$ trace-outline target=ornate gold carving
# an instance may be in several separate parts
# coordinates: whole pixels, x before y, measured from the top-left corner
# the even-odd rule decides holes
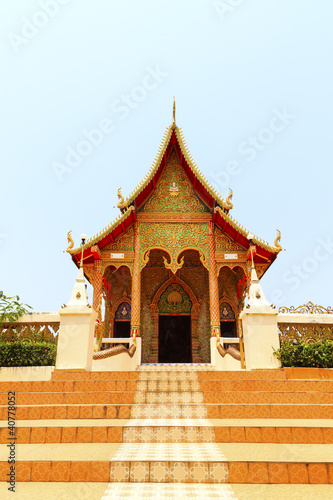
[[[170,257],[170,263],[164,258],[165,265],[175,273],[183,264],[183,256],[179,262],[179,256],[183,251],[191,249],[201,251],[200,259],[204,266],[208,268],[208,261],[207,257],[208,251],[208,229],[207,224],[203,223],[184,223],[186,224],[178,223],[171,224],[167,223],[141,223],[141,269],[147,264],[147,251],[153,249],[160,249],[165,251]]]
[[[228,211],[232,209],[233,207],[233,205],[231,201],[233,196],[233,192],[230,187],[229,190],[229,194],[226,199],[226,203],[222,197],[222,205],[223,209],[224,209]]]
[[[154,191],[140,211],[144,212],[153,213],[159,212],[164,213],[168,212],[173,213],[177,212],[186,213],[191,213],[195,212],[200,213],[208,212],[208,209],[198,197],[191,185],[183,168],[180,164],[178,157],[174,151],[173,151],[163,171]]]
[[[183,266],[184,262],[184,256],[181,257],[180,262],[174,260],[172,256],[170,256],[171,260],[171,261],[169,264],[167,260],[163,255],[163,258],[164,264],[167,269],[169,269],[175,274],[177,270],[181,268]]]
[[[307,304],[298,306],[296,308],[292,306],[289,308],[283,306],[279,308],[279,313],[284,314],[293,314],[297,313],[302,314],[333,314],[333,308],[329,306],[329,307],[325,308],[325,307],[318,305],[314,305],[310,300]]]
[[[105,251],[118,252],[124,253],[125,252],[133,251],[133,236],[134,234],[133,227],[131,227],[122,235],[114,242],[109,244],[105,247],[103,249],[103,253],[105,253]]]
[[[147,265],[149,261],[150,251],[149,249],[148,251],[146,251],[144,255],[142,257],[143,267]],[[163,258],[165,259],[164,256]]]
[[[123,195],[121,193],[121,188],[119,188],[117,192],[117,194],[119,201],[117,204],[117,209],[118,207],[121,211],[122,210],[124,209],[126,205]]]
[[[243,269],[245,275],[247,272],[247,267],[245,263],[243,262],[239,262],[229,263],[226,261],[222,262],[217,262],[217,276],[219,276],[221,271],[223,268],[227,268],[235,272],[235,268],[239,268]]]
[[[260,279],[269,266],[269,264],[265,264],[261,265],[256,264],[255,267],[257,274],[258,278]]]
[[[191,314],[192,304],[188,295],[180,285],[176,283],[172,283],[162,294],[159,300],[157,305],[159,313],[176,313]]]
[[[107,271],[108,268],[110,268],[114,267],[113,271],[121,268],[122,267],[128,268],[130,272],[130,275],[133,275],[133,262],[131,262],[120,260],[113,260],[111,261],[103,262],[103,266],[104,272]]]
[[[233,241],[218,228],[216,228],[215,231],[215,251],[218,252],[239,251],[244,251],[244,247]]]
[[[71,235],[72,231],[71,229],[67,234],[67,239],[69,244],[66,250],[66,252],[71,253],[73,253],[72,248],[73,250],[74,245],[74,241]]]
[[[171,212],[172,213],[144,213],[142,212],[137,214],[137,218],[138,222],[175,222],[175,214]],[[182,223],[193,222],[197,223],[208,222],[212,220],[212,214],[204,212],[206,213],[181,213],[181,219]]]
[[[28,322],[22,323],[24,322],[17,323],[13,322],[9,323],[3,323],[0,327],[0,337],[1,341],[20,341],[29,340],[33,342],[38,342],[45,341],[57,345],[60,323],[58,322],[51,322],[43,321],[39,323],[35,322],[28,323]]]
[[[277,228],[277,235],[274,241],[274,244],[276,248],[279,252],[282,250],[282,246],[280,244],[281,237],[281,233]]]
[[[301,323],[279,323],[278,324],[280,343],[283,344],[291,341],[296,342],[312,343],[313,342],[320,342],[324,340],[333,340],[333,324],[329,325],[325,324]]]

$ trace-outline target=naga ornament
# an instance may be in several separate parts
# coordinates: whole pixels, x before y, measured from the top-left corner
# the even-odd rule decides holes
[[[117,194],[119,201],[117,204],[117,208],[120,208],[118,209],[123,210],[125,207],[126,206],[124,198],[122,194],[121,193],[121,188],[119,188],[117,192]]]
[[[277,228],[277,235],[274,241],[274,244],[278,251],[280,252],[282,250],[282,246],[280,244],[281,237],[281,233]]]
[[[229,187],[229,194],[226,199],[226,203],[222,198],[222,206],[224,210],[228,211],[232,209],[233,207],[233,205],[231,201],[233,196],[233,192]]]
[[[67,239],[69,244],[66,250],[66,252],[71,253],[73,252],[71,252],[74,246],[74,241],[71,235],[72,231],[71,229],[67,234]]]

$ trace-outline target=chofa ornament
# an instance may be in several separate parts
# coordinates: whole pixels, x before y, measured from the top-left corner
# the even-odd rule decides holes
[[[121,210],[125,208],[126,204],[123,196],[121,192],[121,189],[123,188],[119,188],[117,192],[117,194],[119,201],[117,204],[117,208],[119,208]]]
[[[277,228],[277,235],[274,241],[274,244],[276,248],[279,252],[282,250],[282,246],[280,245],[281,235],[280,229],[279,231]]]
[[[71,229],[70,231],[68,231],[67,235],[67,239],[69,244],[66,250],[66,252],[71,253],[72,248],[73,250],[74,245],[74,241],[71,235],[72,231]]]
[[[224,210],[228,211],[232,209],[233,207],[233,205],[231,201],[233,196],[233,192],[230,187],[229,190],[229,195],[227,197],[225,203],[222,197],[222,206]]]

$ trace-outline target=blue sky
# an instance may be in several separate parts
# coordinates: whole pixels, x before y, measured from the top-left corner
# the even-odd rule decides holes
[[[117,216],[117,189],[121,186],[124,195],[128,195],[145,175],[156,155],[165,128],[171,124],[173,95],[177,105],[176,121],[183,131],[194,161],[225,198],[230,186],[234,191],[232,216],[252,232],[273,244],[277,228],[281,230],[284,250],[261,282],[266,295],[276,305],[298,305],[309,301],[326,306],[332,304],[331,284],[333,263],[332,194],[332,95],[333,3],[328,0],[220,0],[117,1],[97,0],[16,0],[1,3],[0,14],[2,77],[0,83],[2,100],[1,111],[0,288],[7,295],[17,294],[37,311],[55,311],[69,299],[77,271],[65,249],[67,231],[72,229],[76,245],[82,232],[92,237]]]

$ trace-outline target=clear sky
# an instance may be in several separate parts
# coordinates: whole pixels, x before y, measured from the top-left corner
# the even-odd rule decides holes
[[[284,250],[261,281],[268,300],[278,305],[300,305],[310,300],[324,306],[332,305],[333,233],[331,219],[333,212],[332,177],[333,111],[332,97],[333,5],[332,0],[118,0],[2,0],[0,4],[1,104],[0,290],[9,295],[17,294],[37,311],[55,311],[69,299],[77,271],[69,255],[63,252],[67,246],[66,232],[72,228],[76,246],[82,232],[92,237],[117,216],[117,190],[121,185],[124,196],[131,192],[147,172],[157,152],[164,130],[171,124],[173,95],[177,105],[176,122],[183,130],[188,146],[197,165],[224,197],[233,189],[233,216],[250,231],[273,244],[277,228],[281,230]]]

